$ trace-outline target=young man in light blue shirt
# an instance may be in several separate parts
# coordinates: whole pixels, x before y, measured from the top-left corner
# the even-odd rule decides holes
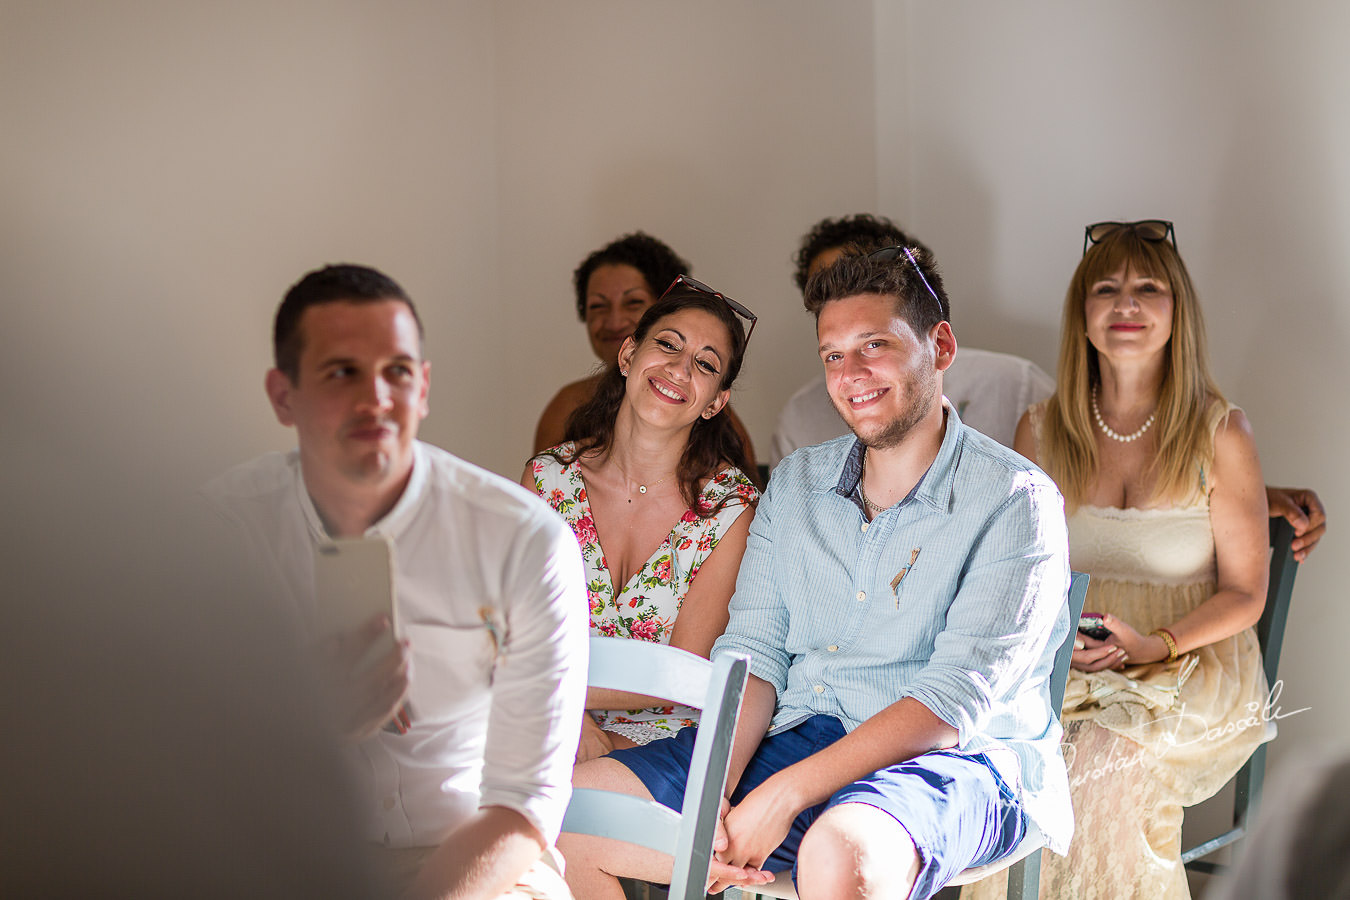
[[[957,352],[940,277],[925,253],[892,248],[840,261],[811,279],[806,302],[814,314],[829,395],[853,434],[795,452],[777,468],[753,523],[726,632],[713,649],[750,652],[753,666],[733,751],[714,885],[762,883],[764,872],[792,869],[802,899],[867,896],[929,897],[960,870],[1006,857],[1029,833],[1062,853],[1073,829],[1057,716],[1049,701],[1048,679],[1056,649],[1067,634],[1068,548],[1062,501],[1052,481],[1026,460],[968,427],[942,401],[942,378]],[[574,784],[626,790],[678,808],[693,735],[614,754],[577,769]],[[670,860],[597,839],[563,836],[573,894],[590,898],[618,896],[615,874],[661,880]]]

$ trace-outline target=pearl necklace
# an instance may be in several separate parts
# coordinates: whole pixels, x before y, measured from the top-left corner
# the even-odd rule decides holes
[[[1091,409],[1097,425],[1107,437],[1119,442],[1126,443],[1133,442],[1147,432],[1154,423],[1156,415],[1156,408],[1149,416],[1142,426],[1134,432],[1128,435],[1121,435],[1106,424],[1100,412],[1098,401],[1098,389],[1094,388],[1091,397]]]

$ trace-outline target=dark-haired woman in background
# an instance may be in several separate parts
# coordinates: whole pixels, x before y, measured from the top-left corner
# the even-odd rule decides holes
[[[741,367],[748,338],[742,319],[749,311],[683,275],[660,300],[648,308],[616,354],[618,365],[602,372],[591,399],[568,419],[566,441],[531,458],[522,479],[567,520],[580,544],[587,571],[591,633],[667,643],[706,657],[728,621],[728,607],[759,492],[745,473],[750,465],[743,442],[726,415],[729,391]],[[648,699],[618,691],[590,691],[577,761],[672,734],[698,717],[695,710],[670,706],[639,709]]]
[[[690,265],[659,239],[639,231],[621,237],[593,252],[578,266],[573,275],[577,315],[585,325],[593,352],[605,367],[612,367],[624,339],[631,335],[638,320],[659,294],[681,274],[691,272]],[[603,375],[603,370],[562,387],[544,409],[536,427],[533,452],[537,453],[562,442],[568,416],[592,397]],[[742,440],[750,473],[754,473],[754,452],[748,433],[734,412],[729,408],[724,412]]]

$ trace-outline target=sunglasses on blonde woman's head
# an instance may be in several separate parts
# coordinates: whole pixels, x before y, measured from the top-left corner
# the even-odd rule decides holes
[[[949,319],[946,307],[933,288],[923,272],[910,248],[896,245],[879,249],[868,254],[866,259],[882,262],[892,261],[903,255],[912,265],[930,295],[936,303],[942,320]]]
[[[745,341],[747,345],[757,322],[757,316],[742,304],[713,289],[705,284],[685,274],[677,276],[667,289],[661,294],[661,300],[678,286],[682,284],[695,292],[715,297],[723,302],[737,315],[749,322],[749,326],[745,333]]]
[[[1141,239],[1152,242],[1160,242],[1170,238],[1173,248],[1177,249],[1175,234],[1172,221],[1163,220],[1142,220],[1134,222],[1102,222],[1086,226],[1083,253],[1085,255],[1090,245],[1098,243],[1122,229],[1130,229]]]

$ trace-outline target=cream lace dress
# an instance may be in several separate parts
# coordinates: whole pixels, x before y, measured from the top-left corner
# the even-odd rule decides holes
[[[1159,663],[1091,673],[1071,670],[1063,709],[1064,745],[1075,817],[1075,831],[1067,857],[1041,854],[1040,898],[1187,898],[1190,894],[1180,857],[1182,809],[1212,796],[1232,777],[1263,739],[1266,725],[1262,715],[1268,693],[1254,630],[1248,630],[1188,653],[1170,665]],[[1198,492],[1192,504],[1162,510],[1081,506],[1068,519],[1072,568],[1092,574],[1085,610],[1113,613],[1144,634],[1170,624],[1214,594],[1216,577],[1215,551],[1207,498],[1213,487],[1209,460],[1197,462]],[[1005,897],[1006,876],[998,875],[962,890],[963,900]],[[1212,430],[1231,408],[1218,403],[1209,411]],[[1032,408],[1032,420],[1039,435],[1044,404]]]

